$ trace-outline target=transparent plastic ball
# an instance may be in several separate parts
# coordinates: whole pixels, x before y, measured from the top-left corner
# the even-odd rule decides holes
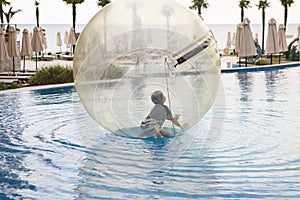
[[[219,81],[220,63],[216,42],[212,34],[200,17],[174,0],[119,0],[109,4],[98,12],[90,21],[81,33],[76,45],[73,66],[76,89],[85,108],[92,118],[105,128],[115,134],[131,137],[138,137],[141,130],[141,123],[149,114],[155,105],[151,99],[153,92],[159,90],[165,95],[164,105],[168,106],[173,116],[179,115],[178,121],[183,127],[177,126],[167,117],[163,125],[164,129],[171,130],[172,135],[181,134],[198,123],[211,107],[214,101]]]

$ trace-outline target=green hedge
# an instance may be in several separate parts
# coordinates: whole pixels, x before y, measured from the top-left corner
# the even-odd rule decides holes
[[[262,58],[256,61],[255,62],[254,64],[257,65],[269,65],[270,63],[270,59]]]
[[[112,65],[111,65],[107,68],[106,68],[100,77],[100,80],[116,79],[120,78],[124,75],[126,70],[124,69],[126,68],[122,68],[118,66]]]
[[[1,82],[0,83],[0,90],[14,89],[22,87],[23,86],[15,83],[9,84]]]
[[[73,72],[72,68],[68,66],[65,67],[58,65],[54,66],[48,67],[44,67],[36,72],[34,76],[30,77],[29,81],[29,85],[42,85],[53,84],[66,83],[70,83],[74,81],[73,76]]]
[[[269,58],[262,58],[256,61],[255,62],[254,64],[257,65],[270,65],[271,63],[271,59]],[[272,64],[279,64],[279,58],[277,57],[273,57],[272,60]],[[287,61],[288,60],[284,57],[281,57],[280,59],[280,63]]]

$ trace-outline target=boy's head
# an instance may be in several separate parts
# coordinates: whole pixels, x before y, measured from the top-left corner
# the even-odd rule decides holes
[[[151,96],[151,99],[154,104],[163,104],[164,102],[164,96],[162,92],[158,90],[158,91],[153,92]]]

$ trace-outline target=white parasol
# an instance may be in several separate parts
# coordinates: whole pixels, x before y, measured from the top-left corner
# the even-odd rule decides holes
[[[13,68],[13,74],[15,74],[15,62],[14,58],[20,55],[20,52],[18,51],[17,40],[17,33],[14,27],[13,26],[9,26],[8,31],[8,54],[11,58],[12,56]]]
[[[48,48],[47,46],[46,35],[45,37],[46,33],[45,35],[45,29],[44,29],[40,27],[39,30],[39,34],[41,38],[42,44],[42,51]]]
[[[284,52],[288,51],[287,42],[285,33],[284,26],[283,24],[280,24],[278,28],[278,37],[279,45],[279,49],[280,55],[283,51]],[[279,54],[279,64],[280,62],[281,54],[280,56]]]
[[[235,44],[236,40],[235,42],[236,38],[236,33],[234,31],[233,34],[231,42],[232,45],[236,45]]]
[[[43,48],[44,50],[48,49],[48,45],[46,35],[44,35],[43,38],[42,42],[43,40]]]
[[[247,18],[245,18],[242,24],[243,28],[241,34],[239,52],[239,57],[244,58],[246,59],[246,64],[247,66],[247,58],[255,55],[256,53],[256,49],[252,33],[250,25],[250,20]]]
[[[60,53],[61,51],[61,47],[63,43],[62,44],[62,40],[60,32],[57,32],[56,39],[56,45],[60,47]]]
[[[272,18],[269,20],[268,31],[266,46],[266,53],[267,55],[271,55],[271,65],[272,63],[272,54],[280,53],[279,52],[279,46],[278,35],[277,31],[276,20],[273,18]]]
[[[31,43],[33,36],[33,34],[30,30],[29,35],[29,39]]]
[[[231,33],[232,32],[228,31],[227,36],[226,49],[227,47],[230,51],[231,45]]]
[[[64,43],[66,46],[66,52],[69,47],[70,47],[68,42],[69,40],[69,35],[67,30],[64,35]]]
[[[235,45],[235,50],[237,54],[239,53],[240,43],[241,43],[240,38],[241,40],[241,35],[243,28],[242,24],[240,23],[239,23],[236,28],[237,28],[236,30]]]
[[[31,43],[32,47],[32,49],[35,53],[36,57],[36,71],[37,69],[37,56],[38,52],[39,52],[43,51],[42,40],[41,36],[40,38],[39,28],[37,27],[35,27],[34,30],[32,39]]]
[[[4,32],[0,27],[0,61],[5,61],[9,60],[9,58],[6,45],[5,46],[5,41]]]
[[[70,44],[72,48],[71,53],[74,52],[74,46],[76,43],[75,32],[74,28],[70,28],[68,42],[69,46]]]
[[[300,26],[299,24],[297,31],[298,29],[298,47],[297,48],[299,56],[299,62],[300,60]]]
[[[26,29],[23,30],[22,44],[21,51],[20,55],[22,56],[24,60],[23,65],[23,72],[25,72],[25,57],[27,56],[31,56],[32,54],[31,42],[29,36],[28,30]]]
[[[255,40],[258,41],[258,33],[255,33]]]

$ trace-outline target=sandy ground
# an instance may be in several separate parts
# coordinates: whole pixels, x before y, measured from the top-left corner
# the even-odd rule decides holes
[[[43,67],[47,67],[57,65],[65,66],[69,66],[72,67],[73,65],[73,61],[68,60],[56,59],[52,59],[54,60],[46,61],[37,61],[37,69],[41,69]],[[238,61],[238,57],[236,56],[222,56],[221,58],[221,62],[222,68],[227,67],[227,63],[235,63]],[[25,70],[28,71],[35,71],[36,69],[36,62],[35,60],[27,59],[25,61]],[[24,64],[23,60],[21,60],[21,70],[23,70],[23,66]]]
[[[52,66],[59,64],[59,65],[64,66],[73,66],[73,61],[64,60],[58,59],[54,59],[51,61],[38,61],[37,64],[37,68],[39,69],[43,67]],[[230,63],[235,63],[238,61],[238,57],[236,56],[223,56],[222,58],[221,56],[221,61],[223,64],[223,65],[229,62]],[[25,66],[27,70],[35,70],[36,66],[36,62],[33,60],[26,60],[25,62]],[[21,69],[23,69],[23,61],[21,61]]]
[[[51,61],[38,61],[37,64],[37,68],[39,69],[43,67],[52,66],[59,64],[59,65],[64,66],[68,66],[72,67],[73,65],[73,61],[64,60],[58,59],[54,59]],[[236,56],[224,56],[221,58],[222,66],[223,64],[222,69],[228,63],[235,63],[238,61],[238,57]],[[36,69],[36,62],[33,60],[25,60],[25,69],[28,70],[32,70],[32,71]],[[21,61],[21,71],[23,68],[23,61]]]
[[[54,59],[51,61],[37,61],[37,69],[41,69],[43,67],[47,67],[57,65],[65,66],[69,66],[72,67],[73,65],[73,61],[63,60],[58,59]],[[25,60],[25,69],[28,70],[32,70],[32,71],[36,70],[36,61],[32,60]],[[21,61],[21,70],[23,70],[23,61]]]
[[[236,56],[222,56],[221,59],[222,62],[227,63],[227,62],[234,63],[238,62],[238,57]]]

